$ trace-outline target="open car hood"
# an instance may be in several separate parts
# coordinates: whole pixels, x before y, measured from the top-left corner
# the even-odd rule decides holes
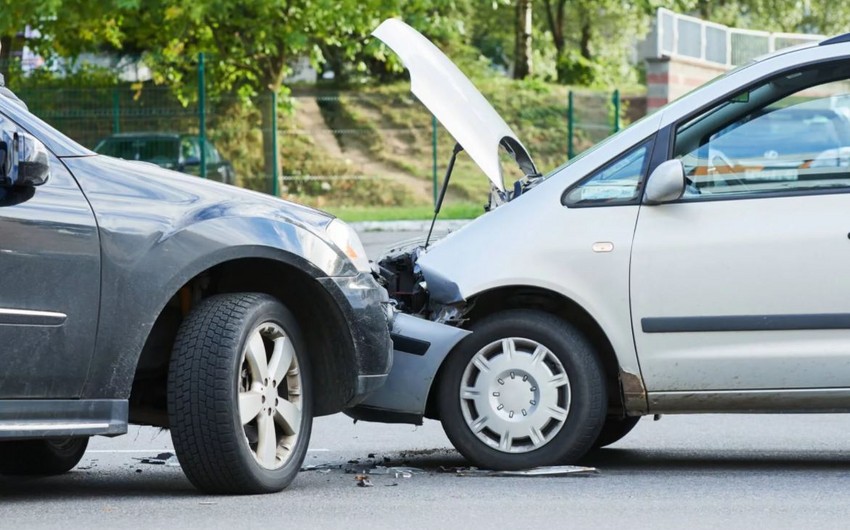
[[[410,74],[412,92],[442,124],[486,175],[499,192],[505,190],[499,157],[499,146],[504,147],[517,163],[525,175],[537,175],[537,170],[528,152],[512,130],[463,73],[432,43],[417,31],[398,19],[387,19],[372,34],[382,41],[398,55]]]

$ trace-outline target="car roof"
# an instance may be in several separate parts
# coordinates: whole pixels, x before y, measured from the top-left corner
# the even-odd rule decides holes
[[[105,140],[116,139],[132,139],[153,138],[172,139],[176,139],[186,135],[181,135],[176,133],[158,132],[131,132],[129,133],[118,133],[108,136]]]

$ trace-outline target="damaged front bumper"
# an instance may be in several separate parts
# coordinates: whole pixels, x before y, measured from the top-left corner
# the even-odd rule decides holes
[[[353,343],[356,375],[356,380],[352,397],[347,401],[346,406],[352,406],[358,403],[368,394],[383,385],[386,380],[393,362],[393,349],[389,331],[394,314],[387,291],[377,283],[371,274],[362,273],[352,277],[323,278],[319,280],[334,298],[341,310]]]
[[[386,423],[404,423],[421,424],[426,411],[429,396],[438,371],[447,355],[470,331],[404,314],[397,314],[393,320],[392,337],[394,346],[392,370],[384,385],[369,395],[357,406],[343,412],[357,420]]]

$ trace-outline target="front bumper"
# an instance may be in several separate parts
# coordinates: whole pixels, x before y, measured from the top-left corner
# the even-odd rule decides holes
[[[392,366],[393,356],[392,342],[389,329],[392,324],[393,312],[387,291],[377,283],[371,274],[362,273],[352,277],[323,278],[319,280],[328,292],[332,295],[343,314],[353,345],[356,376],[353,395],[344,406],[349,407],[360,402],[370,393],[384,384]]]
[[[384,386],[367,396],[355,407],[343,411],[354,419],[373,422],[421,424],[426,411],[429,396],[438,372],[449,353],[470,331],[400,313],[393,321],[392,337],[395,344],[394,361],[391,373]]]

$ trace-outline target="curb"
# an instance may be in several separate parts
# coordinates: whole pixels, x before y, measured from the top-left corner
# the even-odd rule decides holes
[[[430,227],[431,221],[417,220],[406,220],[402,221],[365,221],[348,223],[358,232],[427,232]],[[472,219],[465,219],[463,220],[438,220],[435,225],[435,231],[454,231],[469,223]]]

